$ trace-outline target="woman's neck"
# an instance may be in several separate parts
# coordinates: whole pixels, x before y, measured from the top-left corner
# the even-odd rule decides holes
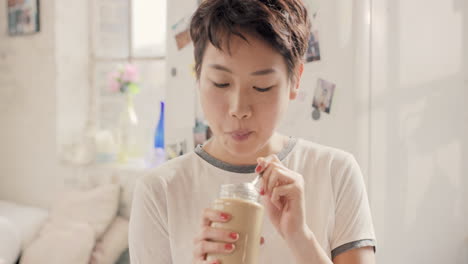
[[[288,141],[288,137],[275,132],[270,138],[266,144],[257,151],[251,154],[243,155],[237,155],[233,153],[226,149],[222,144],[218,142],[215,136],[203,145],[203,149],[209,154],[215,158],[226,163],[234,165],[252,165],[257,164],[257,157],[265,157],[272,154],[277,154],[284,148]]]

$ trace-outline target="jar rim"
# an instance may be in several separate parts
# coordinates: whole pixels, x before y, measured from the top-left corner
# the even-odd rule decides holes
[[[260,197],[260,195],[257,189],[252,183],[248,182],[244,183],[230,184],[225,184],[221,185],[219,196],[221,198],[237,198],[254,202],[259,203]]]

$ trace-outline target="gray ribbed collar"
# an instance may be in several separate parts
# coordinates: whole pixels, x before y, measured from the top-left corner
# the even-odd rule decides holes
[[[224,162],[214,157],[209,154],[203,149],[202,145],[198,145],[195,149],[195,153],[203,159],[212,165],[223,170],[231,172],[240,173],[254,173],[255,171],[256,165],[235,165]],[[290,153],[296,144],[298,138],[290,137],[287,144],[283,148],[277,155],[281,161]]]

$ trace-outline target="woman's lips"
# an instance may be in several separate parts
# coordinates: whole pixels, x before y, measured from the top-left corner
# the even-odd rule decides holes
[[[239,130],[237,131],[233,131],[229,133],[234,140],[237,141],[243,141],[247,140],[252,133],[252,131],[243,130]]]

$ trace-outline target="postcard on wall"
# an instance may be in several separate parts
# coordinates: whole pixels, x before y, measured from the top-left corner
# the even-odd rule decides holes
[[[311,24],[311,32],[310,37],[308,41],[308,48],[305,57],[306,62],[317,61],[321,59],[320,53],[319,36],[318,30],[319,18],[319,5],[317,0],[307,0],[306,3],[310,16]]]
[[[176,43],[177,49],[180,50],[184,48],[189,44],[191,43],[191,39],[189,30],[190,16],[185,16],[176,23],[171,27]]]
[[[8,0],[8,31],[10,35],[19,35],[30,34],[35,33],[40,31],[39,6],[39,0]]]
[[[306,54],[306,61],[308,62],[317,61],[321,59],[320,52],[319,37],[317,23],[317,12],[312,14],[312,19],[311,17],[312,24],[310,37],[308,42],[308,46]]]
[[[312,105],[314,108],[326,113],[329,114],[331,110],[331,106],[335,88],[335,84],[328,81],[322,79],[318,79],[317,86],[315,91]]]

